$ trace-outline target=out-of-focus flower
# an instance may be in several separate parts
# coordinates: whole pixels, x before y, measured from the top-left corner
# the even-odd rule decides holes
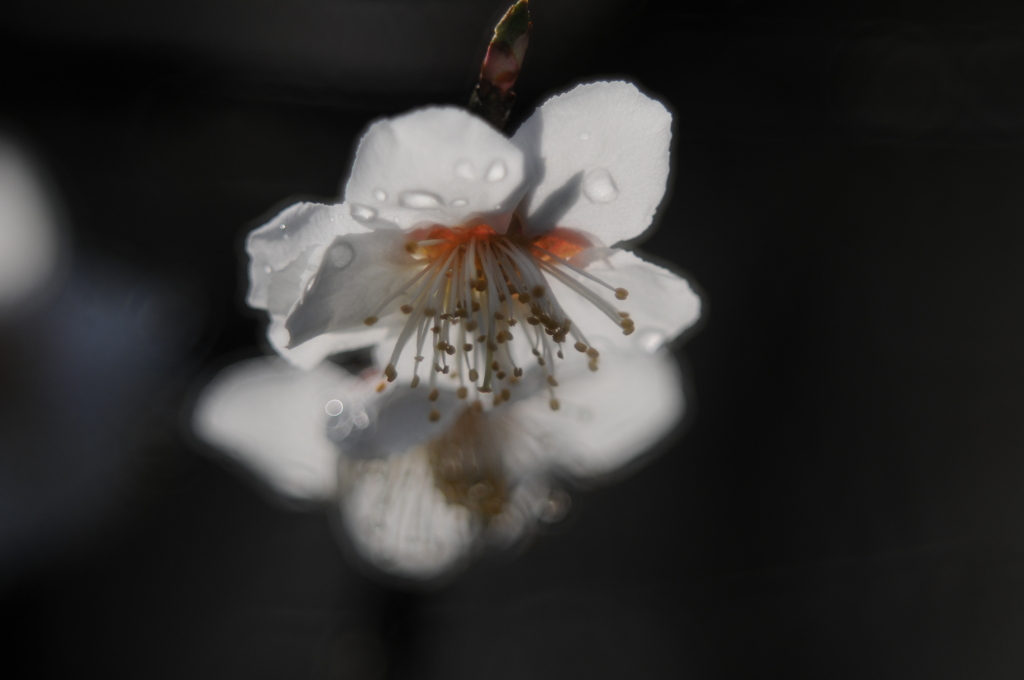
[[[375,390],[376,376],[355,377],[327,361],[307,372],[274,357],[249,360],[224,369],[204,391],[193,414],[195,433],[237,460],[275,491],[294,501],[337,500],[351,543],[363,558],[388,574],[425,581],[453,571],[483,544],[509,545],[533,527],[537,520],[554,520],[564,511],[565,496],[550,485],[555,477],[581,480],[604,478],[650,448],[679,420],[684,404],[678,368],[668,351],[618,353],[597,373],[581,365],[567,366],[560,391],[562,407],[556,414],[549,409],[544,374],[538,367],[526,372],[514,397],[489,411],[460,403],[450,390],[439,397],[445,415],[437,425],[426,420],[428,403],[405,386],[381,394]]]
[[[35,165],[24,151],[4,136],[0,134],[0,310],[20,302],[42,288],[54,275],[58,259],[59,243],[55,201],[48,191]]]
[[[388,382],[403,374],[412,388],[427,379],[431,421],[442,419],[441,388],[451,388],[460,400],[493,392],[492,405],[512,399],[526,367],[536,365],[546,386],[549,409],[559,408],[559,375],[576,363],[597,372],[600,352],[619,349],[655,349],[694,323],[701,303],[684,278],[610,245],[635,238],[647,229],[664,194],[669,168],[671,116],[663,106],[622,81],[582,85],[543,104],[509,139],[466,110],[431,107],[374,123],[360,141],[342,205],[295,204],[249,235],[247,248],[251,258],[249,304],[270,313],[269,339],[276,350],[297,366],[310,368],[334,352],[375,345]],[[581,355],[571,362],[564,353]]]

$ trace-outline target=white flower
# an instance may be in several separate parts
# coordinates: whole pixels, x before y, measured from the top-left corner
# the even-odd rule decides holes
[[[310,368],[332,353],[374,345],[388,381],[429,382],[431,400],[438,399],[441,386],[455,389],[459,399],[493,391],[495,404],[511,398],[526,367],[539,365],[548,384],[550,409],[558,408],[559,373],[576,363],[597,371],[599,353],[624,347],[654,350],[695,322],[701,304],[685,280],[626,251],[607,247],[643,234],[663,197],[668,176],[671,117],[665,108],[625,82],[587,84],[545,102],[510,139],[466,111],[454,108],[427,108],[374,123],[361,139],[342,205],[295,204],[249,235],[246,247],[251,257],[249,305],[270,312],[269,337],[276,350],[297,366]],[[441,419],[440,407],[429,418]]]
[[[352,545],[363,558],[388,574],[422,581],[451,573],[485,543],[507,545],[529,531],[538,519],[557,519],[560,494],[550,488],[554,476],[583,480],[605,479],[657,443],[677,422],[685,407],[678,368],[668,351],[612,353],[603,369],[593,373],[580,364],[567,366],[560,389],[561,410],[550,411],[543,373],[537,366],[525,374],[515,397],[488,411],[461,404],[451,391],[443,392],[438,401],[446,414],[438,424],[430,423],[425,416],[431,405],[405,386],[379,394],[374,388],[377,379],[357,378],[327,361],[307,372],[276,358],[253,359],[224,369],[204,390],[194,410],[193,428],[200,437],[228,454],[280,495],[296,501],[337,501]]]

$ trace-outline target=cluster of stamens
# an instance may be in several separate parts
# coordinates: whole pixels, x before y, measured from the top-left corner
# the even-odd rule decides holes
[[[552,410],[557,410],[555,358],[564,359],[563,347],[571,338],[573,348],[587,356],[590,370],[597,371],[599,354],[559,305],[545,277],[550,276],[586,299],[630,335],[635,325],[627,315],[567,272],[573,272],[612,291],[617,300],[627,299],[628,291],[614,287],[566,260],[588,245],[573,233],[547,235],[531,239],[523,238],[516,220],[505,236],[482,224],[467,228],[436,227],[411,233],[405,249],[425,265],[364,321],[368,326],[377,323],[379,314],[404,293],[412,300],[399,308],[408,317],[383,374],[389,383],[397,378],[396,364],[405,346],[414,340],[416,351],[411,387],[420,385],[420,365],[428,361],[429,400],[438,400],[437,376],[446,375],[458,380],[457,398],[467,399],[470,385],[481,394],[494,394],[494,405],[511,399],[511,388],[524,374],[523,368],[517,365],[508,347],[517,335],[530,344],[534,357],[544,372]],[[440,411],[431,409],[430,420],[440,420]],[[478,400],[474,407],[483,409]]]

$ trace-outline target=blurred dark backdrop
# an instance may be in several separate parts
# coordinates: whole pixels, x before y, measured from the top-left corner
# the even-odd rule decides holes
[[[25,502],[1,502],[0,661],[5,677],[214,678],[1018,678],[1024,675],[1024,104],[1024,6],[1016,2],[972,1],[654,3],[631,0],[534,0],[534,29],[512,127],[549,93],[582,81],[625,76],[664,101],[676,114],[673,181],[658,230],[642,247],[688,271],[706,295],[706,322],[680,353],[694,385],[690,417],[658,459],[614,487],[575,494],[572,516],[515,557],[491,556],[436,592],[400,593],[368,579],[342,556],[327,517],[282,509],[194,448],[182,431],[182,410],[196,381],[233,359],[262,351],[261,320],[243,307],[242,236],[270,212],[298,198],[335,198],[361,130],[370,120],[421,104],[465,102],[489,34],[507,1],[169,0],[8,1],[0,28],[0,127],[34,152],[61,197],[71,253],[60,291],[39,307],[0,322],[0,468],[25,484]]]

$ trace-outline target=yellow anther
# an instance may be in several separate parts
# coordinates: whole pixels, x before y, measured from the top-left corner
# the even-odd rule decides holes
[[[456,394],[459,399],[466,399],[468,394],[467,387],[462,386],[457,389]]]
[[[393,364],[388,364],[384,371],[384,374],[388,381],[389,382],[393,382],[397,376],[397,372]]]
[[[599,355],[599,351],[592,347],[588,349],[586,353],[588,357],[592,359],[596,359]]]
[[[431,422],[435,422],[439,421],[441,416],[440,412],[436,409],[432,409],[429,413],[428,417]]]
[[[549,407],[550,405],[551,410],[555,411],[559,410],[560,406],[560,402],[556,399],[552,398],[549,402]]]
[[[578,341],[574,344],[574,348],[579,352],[583,353],[587,352],[587,345],[582,342]]]
[[[467,332],[473,332],[478,328],[478,324],[476,320],[471,320],[466,323],[465,327]]]
[[[414,309],[412,305],[408,304],[403,304],[400,308],[401,311],[405,314],[410,314],[412,313]]]
[[[428,399],[433,402],[437,400],[439,396],[439,389],[435,388],[431,390],[431,391],[428,395]]]
[[[555,377],[553,375],[549,375],[548,374],[547,379],[548,384],[556,388],[559,384]]]
[[[621,288],[616,288],[615,293],[615,297],[619,300],[626,300],[629,294],[627,289],[619,287]]]
[[[478,379],[479,378],[479,374],[477,370],[475,369],[470,369],[469,373],[469,377],[470,381],[475,383]]]
[[[412,388],[417,388],[420,382],[420,377],[417,375],[415,375],[412,380],[410,384],[411,389]]]
[[[378,317],[374,316],[370,316],[365,319],[364,320],[364,324],[368,326],[372,326],[378,322]]]
[[[376,388],[376,392],[380,393],[384,391],[386,388],[386,383],[382,381]]]

